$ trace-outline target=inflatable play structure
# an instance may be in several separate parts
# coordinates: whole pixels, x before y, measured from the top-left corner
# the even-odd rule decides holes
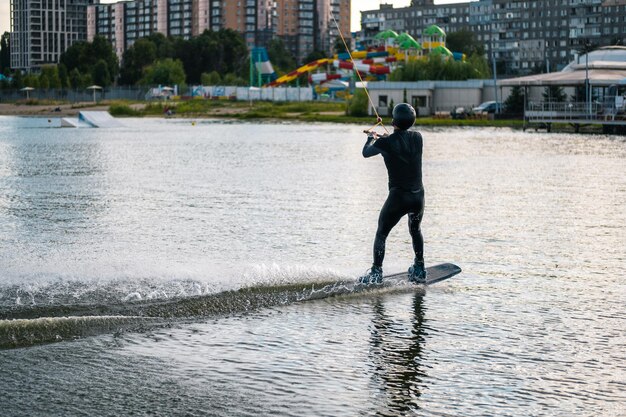
[[[425,58],[430,55],[440,55],[447,59],[464,60],[465,56],[460,53],[453,53],[446,46],[445,40],[446,34],[440,27],[433,25],[425,29],[421,37],[422,43],[417,41],[407,33],[399,34],[391,30],[384,31],[377,34],[374,39],[376,44],[364,50],[358,50],[351,53],[340,53],[331,58],[319,59],[302,66],[295,70],[264,84],[265,87],[273,87],[282,85],[293,81],[305,74],[309,74],[309,82],[315,86],[315,91],[320,94],[336,91],[344,90],[348,87],[348,83],[356,69],[363,80],[382,80],[400,63]]]

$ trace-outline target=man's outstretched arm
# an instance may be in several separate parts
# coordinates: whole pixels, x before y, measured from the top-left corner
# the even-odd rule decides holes
[[[376,140],[385,136],[380,136],[374,133],[368,133],[367,140],[363,148],[362,153],[363,157],[368,158],[380,154],[384,156],[384,152],[378,147],[374,145]]]

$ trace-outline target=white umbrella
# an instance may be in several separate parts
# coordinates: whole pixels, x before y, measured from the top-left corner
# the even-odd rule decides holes
[[[93,90],[93,98],[94,104],[96,101],[96,90],[100,90],[103,88],[100,86],[96,85],[92,85],[86,88],[87,89]]]
[[[27,96],[27,99],[29,99],[29,92],[35,90],[35,88],[29,87],[25,87],[19,90],[21,91],[25,91]]]
[[[161,88],[161,96],[166,98],[167,100],[174,90],[174,88],[166,86],[165,86]]]

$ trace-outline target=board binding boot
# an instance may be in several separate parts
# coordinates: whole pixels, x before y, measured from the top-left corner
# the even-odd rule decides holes
[[[378,284],[382,283],[383,277],[383,272],[382,267],[377,266],[373,265],[371,269],[364,275],[358,278],[358,283],[367,285],[368,284]]]
[[[415,260],[413,265],[408,269],[408,281],[417,284],[422,284],[426,283],[426,278],[427,274],[423,260],[422,262]]]

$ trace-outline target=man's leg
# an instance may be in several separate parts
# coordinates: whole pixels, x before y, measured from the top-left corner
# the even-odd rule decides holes
[[[423,236],[421,230],[421,223],[423,216],[423,211],[419,213],[409,213],[408,216],[409,226],[409,230],[412,240],[413,249],[415,254],[415,262],[424,262],[424,243]]]
[[[421,223],[424,212],[424,192],[423,189],[418,192],[414,193],[410,210],[408,214],[408,220],[409,232],[412,239],[412,243],[415,255],[415,262],[424,262],[424,242],[421,230]]]
[[[374,242],[373,251],[373,265],[376,267],[382,267],[385,254],[385,250],[386,240],[390,232],[406,212],[403,208],[402,199],[400,193],[392,191],[389,195],[381,210],[379,217],[377,230]]]
[[[411,236],[415,258],[413,264],[409,269],[409,281],[416,283],[424,283],[426,280],[426,274],[424,262],[424,242],[421,230],[421,222],[423,217],[424,207],[424,195],[423,190],[415,195],[412,209],[408,216],[409,231]]]

